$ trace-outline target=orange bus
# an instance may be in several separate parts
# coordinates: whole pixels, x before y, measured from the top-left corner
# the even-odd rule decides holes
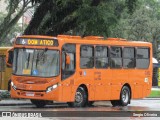
[[[13,74],[11,78],[11,98],[25,98],[30,99],[32,103],[38,107],[42,107],[46,105],[48,101],[54,101],[67,102],[69,106],[76,107],[82,107],[93,104],[94,101],[110,100],[113,106],[126,106],[131,103],[131,99],[143,98],[149,95],[151,91],[152,81],[152,44],[147,42],[132,41],[128,41],[124,39],[116,38],[109,38],[104,40],[103,37],[94,36],[90,36],[82,38],[80,36],[76,36],[58,35],[57,37],[43,36],[29,35],[17,37],[14,44],[13,63],[10,62],[13,68]]]

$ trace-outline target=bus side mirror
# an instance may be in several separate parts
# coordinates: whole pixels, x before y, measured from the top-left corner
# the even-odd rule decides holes
[[[13,59],[13,53],[14,49],[12,48],[8,50],[7,49],[6,58],[6,63],[7,67],[12,67]]]
[[[68,53],[67,55],[66,53],[65,57],[66,61],[66,65],[69,65],[71,63],[71,59]]]

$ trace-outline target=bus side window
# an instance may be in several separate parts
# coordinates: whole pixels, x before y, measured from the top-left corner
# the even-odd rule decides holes
[[[96,46],[95,49],[95,67],[98,68],[107,68],[108,66],[108,50],[107,46]]]
[[[94,46],[90,45],[81,45],[80,52],[80,67],[83,69],[90,69],[94,67]]]
[[[124,47],[123,52],[123,67],[126,68],[135,68],[135,51],[134,47]]]
[[[149,52],[149,48],[138,47],[136,53],[136,67],[142,69],[147,69],[149,66],[149,59],[150,53]]]
[[[65,44],[62,48],[62,80],[63,80],[69,77],[75,73],[75,71],[76,59],[75,61],[76,55],[75,54],[76,48],[75,44]],[[66,56],[67,54],[70,58],[70,64],[66,64]]]
[[[113,68],[122,68],[122,48],[121,47],[117,47],[114,46],[110,47],[110,67]]]

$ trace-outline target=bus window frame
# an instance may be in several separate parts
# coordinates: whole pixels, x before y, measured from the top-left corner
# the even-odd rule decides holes
[[[60,56],[61,54],[60,54],[60,50],[59,49],[48,49],[48,47],[47,48],[48,50],[55,50],[59,52],[59,74],[55,76],[49,76],[49,77],[46,77],[47,76],[43,77],[44,76],[18,75],[14,73],[12,70],[12,74],[16,76],[27,76],[28,77],[54,78],[54,77],[58,77],[61,74],[60,67],[61,67],[61,64],[60,64]],[[43,49],[41,48],[39,48],[37,49],[37,48],[29,48],[29,47],[26,47],[24,48],[24,47],[15,47],[14,49],[32,49],[35,50],[36,49],[36,50],[45,50],[46,48]],[[13,59],[14,60],[14,59]],[[13,61],[14,62],[14,61]],[[33,66],[32,67],[33,67]]]
[[[105,45],[95,45],[94,50],[94,67],[97,69],[108,69],[110,66],[109,58],[110,60],[109,53],[109,48],[110,50],[109,46]],[[106,47],[107,49],[107,55],[106,59],[108,59],[108,63],[107,67],[103,68],[103,67],[98,68],[97,66],[96,68],[96,58],[99,58],[97,57],[96,56],[96,47]],[[102,58],[106,58],[104,57],[99,57]]]
[[[61,73],[60,72],[61,76],[61,81],[63,81],[72,76],[76,73],[76,63],[77,65],[76,58],[76,48],[77,44],[73,43],[67,43],[63,44],[61,48],[61,52],[60,57],[61,55],[60,61],[61,65],[60,69]],[[62,56],[63,54],[67,54],[67,53],[73,53],[74,57],[74,62],[75,60],[74,67],[74,73],[72,74],[68,77],[63,78],[63,74],[62,76],[64,70],[65,72],[65,69],[63,69],[63,60]],[[64,51],[62,50],[64,45],[67,45],[65,44],[75,45],[75,51],[73,52],[69,51],[69,52],[68,51]],[[66,60],[64,61],[66,62]],[[66,65],[66,63],[64,64]],[[65,66],[65,68],[66,68],[66,67]]]
[[[123,69],[123,48],[124,46],[117,45],[113,46],[115,45],[110,45],[109,48],[109,65],[110,69],[116,70],[117,69]],[[111,54],[111,47],[120,47],[121,49],[121,63],[122,63],[120,68],[115,68],[111,67],[111,57],[112,59]],[[112,57],[115,58],[120,58],[118,57]]]
[[[150,66],[150,60],[152,56],[151,56],[151,53],[150,53],[150,47],[146,47],[146,46],[137,46],[135,48],[136,49],[136,56],[135,57],[136,57],[136,66],[135,66],[136,69],[143,69],[144,70],[144,69],[149,69],[149,66]],[[145,59],[148,59],[149,60],[149,63],[147,68],[139,68],[137,67],[137,50],[138,48],[142,48],[142,49],[148,49],[148,56],[149,58],[145,58]],[[143,59],[144,59],[144,58]]]
[[[95,52],[94,54],[95,50],[95,46],[97,45],[87,44],[80,44],[80,56],[79,54],[80,58],[80,62],[79,63],[80,69],[94,69],[95,67]],[[87,68],[86,66],[85,68],[81,67],[81,49],[82,46],[92,46],[93,50],[92,53],[93,51],[92,55],[94,56],[92,56],[93,60],[93,67]],[[83,58],[89,58],[87,57],[82,57]]]
[[[122,63],[122,68],[125,69],[129,70],[130,69],[136,69],[136,47],[134,46],[123,46],[122,49],[123,47],[122,52],[122,60],[123,58]],[[124,59],[128,59],[129,58],[124,58],[124,48],[134,48],[134,67],[132,68],[128,68],[124,67],[123,61]]]

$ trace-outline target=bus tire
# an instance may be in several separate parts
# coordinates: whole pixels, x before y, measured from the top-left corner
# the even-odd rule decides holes
[[[32,99],[30,100],[32,104],[33,104],[38,108],[42,108],[46,105],[46,101],[44,100],[34,100]]]
[[[120,105],[120,101],[118,100],[111,100],[111,103],[113,107],[118,106]]]
[[[131,96],[130,98],[131,92],[128,86],[123,86],[120,94],[120,102],[119,100],[120,106],[127,106],[130,102],[130,100]]]
[[[11,87],[11,78],[8,82],[8,90],[10,93]]]
[[[87,107],[88,106],[90,106],[88,107],[93,106],[94,102],[95,101],[88,101]]]
[[[85,107],[87,102],[87,94],[84,88],[83,87],[79,87],[76,92],[75,97],[75,101],[73,102],[68,102],[68,105],[71,107]]]

